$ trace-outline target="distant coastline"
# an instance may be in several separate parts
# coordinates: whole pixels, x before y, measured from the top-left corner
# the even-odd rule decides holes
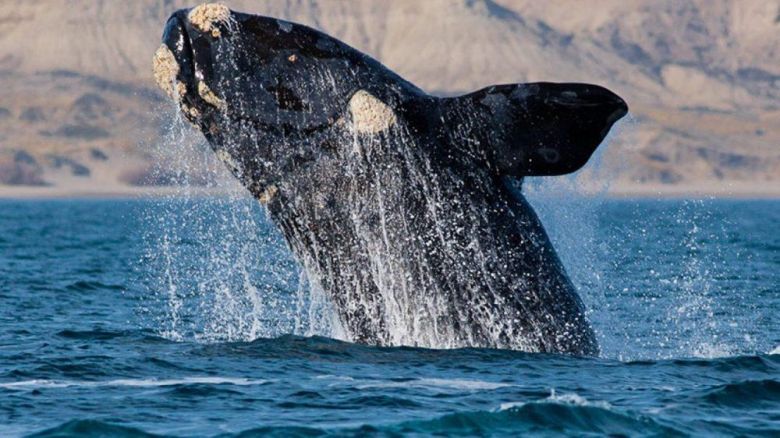
[[[84,186],[80,185],[75,187],[58,185],[44,186],[18,186],[0,185],[0,200],[19,199],[31,200],[56,199],[107,199],[173,197],[180,196],[205,197],[214,196],[236,196],[244,193],[242,188],[235,186],[203,187],[195,186],[189,187],[173,186],[142,187],[141,186],[118,185]],[[776,184],[751,182],[724,182],[720,184],[702,182],[693,184],[677,185],[657,184],[618,184],[606,192],[606,196],[612,198],[691,198],[758,199],[780,199],[780,188]]]

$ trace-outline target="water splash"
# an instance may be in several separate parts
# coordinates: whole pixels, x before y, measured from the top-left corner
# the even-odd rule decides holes
[[[584,171],[567,177],[528,179],[523,189],[539,214],[588,309],[605,357],[624,359],[721,356],[749,350],[756,342],[747,323],[731,321],[726,304],[714,301],[719,273],[725,267],[727,255],[718,250],[725,229],[720,218],[713,217],[706,201],[686,201],[682,205],[667,203],[669,223],[644,223],[636,217],[631,228],[604,230],[605,214],[634,214],[636,201],[625,201],[620,211],[607,209],[609,188],[616,175],[602,166],[598,155]],[[156,301],[161,332],[170,339],[193,339],[206,342],[246,340],[289,333],[347,338],[316,278],[312,283],[300,269],[262,207],[252,200],[211,157],[212,153],[178,115],[167,125],[168,133],[156,152],[168,173],[171,161],[179,160],[182,184],[160,199],[156,207],[148,213],[147,260],[156,267]],[[372,245],[371,270],[386,292],[381,305],[390,311],[389,325],[393,344],[423,343],[439,347],[458,347],[457,339],[435,324],[446,304],[431,294],[412,294],[414,285],[392,274],[403,261],[402,255],[386,256],[391,238],[383,225],[380,236],[362,234]],[[647,252],[621,253],[623,240],[641,240],[657,234],[647,232],[652,227],[668,227],[669,255]],[[616,320],[612,315],[625,299],[644,302],[643,311],[636,321]],[[380,212],[380,221],[395,220],[381,185],[376,185],[373,210]],[[438,217],[443,195],[435,183],[426,189],[431,201],[427,214]],[[209,190],[219,196],[204,197],[203,186],[190,182],[205,169],[211,172]],[[745,345],[730,345],[720,340],[737,330],[744,331]],[[355,204],[355,226],[360,229],[362,205]],[[622,279],[628,273],[645,279],[632,284]],[[411,167],[421,173],[412,179],[423,183],[425,167]],[[440,234],[449,233],[457,224],[441,224]],[[385,182],[400,176],[383,168]],[[356,141],[351,147],[366,152],[366,145]],[[600,153],[609,153],[614,146],[607,142]],[[645,273],[635,271],[643,266],[656,266]],[[401,317],[410,314],[418,315],[413,320]]]
[[[718,303],[712,296],[715,291],[716,271],[722,271],[720,265],[724,262],[717,243],[724,230],[713,227],[714,219],[704,200],[685,201],[674,219],[685,232],[680,238],[679,244],[682,257],[678,266],[672,265],[672,276],[659,279],[664,289],[668,290],[672,298],[665,319],[678,339],[671,347],[677,354],[711,358],[731,355],[735,348],[722,342],[724,326],[727,322],[728,312],[720,312],[716,315]]]
[[[150,149],[156,164],[150,177],[175,174],[173,183],[144,214],[148,229],[144,233],[146,253],[142,263],[148,264],[152,295],[146,298],[146,306],[162,336],[174,340],[194,340],[202,342],[245,341],[288,333],[340,337],[329,302],[319,288],[311,287],[262,207],[233,180],[202,139],[175,110],[161,111],[167,119],[163,124],[165,131],[160,144]]]
[[[203,341],[251,339],[285,332],[335,330],[329,301],[321,291],[330,290],[353,341],[363,333],[378,333],[369,341],[392,345],[414,345],[441,348],[486,345],[527,350],[552,349],[543,331],[554,325],[555,336],[570,335],[556,318],[553,308],[564,306],[565,297],[551,293],[563,287],[546,276],[558,266],[551,258],[541,264],[526,256],[519,265],[507,266],[514,249],[484,231],[491,228],[495,205],[477,205],[481,200],[460,201],[464,187],[488,194],[497,182],[482,169],[472,169],[466,177],[432,165],[429,157],[420,155],[420,145],[379,99],[365,101],[393,116],[370,136],[357,136],[363,130],[352,120],[333,121],[331,136],[346,124],[352,138],[335,138],[340,144],[337,166],[321,164],[328,158],[284,134],[275,139],[267,154],[258,153],[257,129],[250,121],[252,99],[230,98],[236,107],[227,126],[200,127],[224,138],[217,142],[217,155],[258,198],[267,201],[277,193],[268,169],[282,166],[288,192],[284,211],[274,213],[309,277],[292,287],[295,269],[286,270],[291,279],[271,279],[261,274],[269,260],[257,260],[264,253],[280,260],[286,252],[266,220],[260,222],[257,204],[236,194],[203,203],[189,200],[190,179],[183,177],[185,205],[162,217],[162,229],[188,231],[163,232],[162,255],[172,338],[190,336]],[[526,184],[575,283],[583,294],[607,348],[624,354],[608,331],[611,300],[628,291],[614,286],[609,245],[597,242],[599,214],[612,178],[599,160],[606,148],[602,146],[588,168],[571,177],[531,181]],[[674,336],[700,340],[708,336],[717,338],[715,323],[701,329],[703,322],[713,320],[707,270],[697,253],[697,224],[682,243],[695,254],[683,261],[682,293],[674,306],[665,308],[662,320],[675,326]],[[301,85],[325,91],[336,82],[327,69],[314,69]],[[339,187],[348,201],[341,211],[331,214],[324,183]],[[217,65],[229,65],[238,72],[241,46],[232,44],[214,60]],[[528,252],[546,249],[544,239],[532,231],[519,237]],[[230,74],[214,87],[225,91],[246,89]],[[697,355],[694,346],[678,341],[670,350]],[[178,118],[170,139],[184,145]],[[721,346],[699,342],[695,345],[710,354]],[[188,311],[191,296],[200,299],[196,312]],[[187,245],[178,241],[192,231],[195,243]],[[501,291],[528,290],[523,299]],[[189,258],[208,262],[197,267],[186,265]],[[328,242],[329,233],[342,240]],[[526,275],[516,276],[519,267]]]
[[[608,328],[620,323],[611,317],[610,307],[613,298],[608,296],[609,255],[610,251],[609,242],[602,240],[600,216],[610,197],[609,190],[620,175],[619,171],[620,165],[606,165],[603,157],[622,152],[612,139],[626,134],[632,128],[622,124],[607,136],[584,168],[573,174],[553,177],[527,178],[523,185],[523,191],[539,216],[584,304],[598,338],[603,354],[609,355],[611,349]]]
[[[625,145],[610,141],[612,135],[624,137],[633,125],[623,125],[603,143],[597,154],[582,171],[564,177],[528,179],[523,188],[538,213],[587,308],[600,342],[603,356],[624,360],[687,357],[720,357],[753,350],[757,345],[750,322],[733,320],[725,302],[714,299],[730,259],[739,259],[741,254],[723,254],[723,239],[733,238],[726,234],[727,218],[714,216],[707,200],[685,200],[679,208],[675,202],[662,203],[664,222],[648,223],[636,214],[640,200],[624,200],[617,207],[607,192],[620,175],[620,162],[603,166],[602,156],[625,156]],[[668,229],[664,240],[669,253],[629,250],[637,242],[658,236],[654,229]],[[636,315],[636,320],[618,320],[613,316],[635,300],[642,302],[643,314]],[[617,214],[632,217],[632,227],[622,229],[610,228],[615,222],[608,216]],[[725,342],[727,335],[742,331],[744,343],[736,345]],[[647,248],[658,247],[648,243]]]

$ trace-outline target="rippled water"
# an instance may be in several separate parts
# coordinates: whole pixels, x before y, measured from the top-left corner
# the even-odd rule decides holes
[[[134,436],[157,434],[178,436],[364,434],[394,435],[421,434],[503,435],[524,432],[573,435],[602,434],[651,435],[780,435],[780,282],[780,201],[627,201],[536,197],[532,198],[588,308],[603,350],[601,358],[588,359],[492,350],[435,350],[369,347],[340,342],[326,300],[312,293],[261,208],[243,198],[140,201],[0,201],[0,435],[82,436]]]

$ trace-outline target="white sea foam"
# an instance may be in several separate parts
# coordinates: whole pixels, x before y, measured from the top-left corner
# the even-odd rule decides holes
[[[266,384],[268,380],[258,380],[242,378],[218,377],[187,377],[179,379],[119,379],[104,381],[83,381],[61,380],[36,379],[21,381],[0,383],[0,388],[7,389],[63,388],[70,387],[160,387],[193,384],[204,384],[215,385],[226,384],[242,386],[257,385]]]
[[[319,375],[315,376],[315,379],[324,379],[341,380],[352,381],[356,380],[352,377],[348,376],[343,376],[327,374],[325,375]]]
[[[575,393],[565,393],[558,395],[553,388],[549,397],[544,401],[550,402],[580,406],[592,406],[610,410],[612,406],[607,401],[591,401]]]
[[[477,380],[461,379],[423,378],[401,381],[358,379],[349,376],[329,375],[319,375],[314,378],[319,379],[334,380],[330,386],[339,385],[348,385],[353,386],[359,389],[384,388],[440,388],[471,391],[492,390],[500,388],[514,386],[508,383],[493,382]]]
[[[605,401],[592,401],[575,393],[567,393],[557,394],[554,388],[553,390],[552,388],[550,396],[542,400],[531,402],[508,402],[500,404],[498,411],[503,411],[518,408],[530,403],[552,403],[579,406],[585,406],[596,407],[604,409],[612,409],[612,405]]]
[[[776,347],[767,354],[771,355],[780,355],[780,345],[779,345]]]
[[[391,381],[374,381],[357,385],[358,389],[375,388],[405,388],[409,387],[426,388],[442,388],[460,390],[475,391],[492,390],[500,388],[513,386],[512,384],[477,380],[428,378],[422,378],[406,381],[395,382]]]
[[[526,402],[507,402],[505,403],[501,403],[498,409],[498,411],[504,411],[512,409],[519,408],[527,404]]]

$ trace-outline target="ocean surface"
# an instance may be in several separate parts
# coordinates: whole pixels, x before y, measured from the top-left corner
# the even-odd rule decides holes
[[[338,341],[328,303],[308,293],[309,286],[261,207],[242,198],[207,199],[0,201],[0,436],[163,436],[470,435],[594,435],[661,436],[710,435],[780,436],[780,202],[767,200],[622,200],[561,197],[532,199],[586,305],[601,345],[601,358],[582,358],[481,349],[434,350],[409,347],[377,348]]]

